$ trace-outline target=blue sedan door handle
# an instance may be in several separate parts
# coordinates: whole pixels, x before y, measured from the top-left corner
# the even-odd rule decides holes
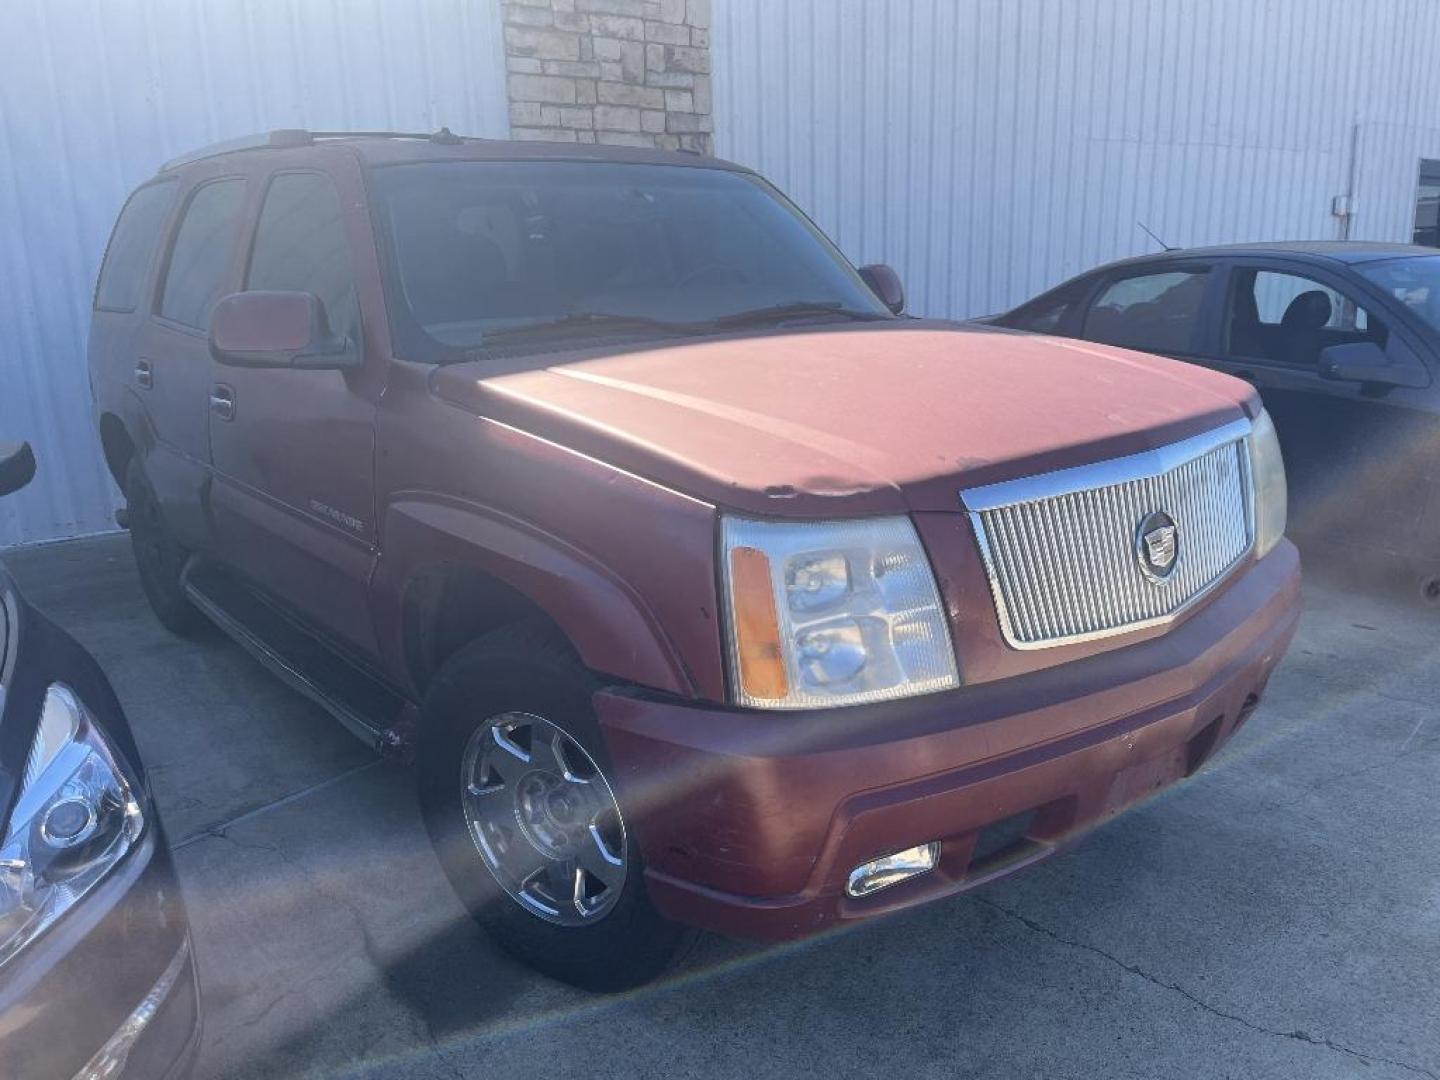
[[[220,419],[224,421],[232,421],[235,416],[235,402],[233,389],[225,384],[215,384],[210,396],[210,409]]]

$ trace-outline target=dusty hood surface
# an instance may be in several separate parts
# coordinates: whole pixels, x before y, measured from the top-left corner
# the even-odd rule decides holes
[[[921,321],[821,328],[636,347],[617,353],[574,352],[523,361],[476,361],[437,369],[434,391],[456,405],[548,438],[701,499],[758,514],[813,515],[959,509],[959,489],[1146,450],[1256,412],[1259,402],[1248,384],[1191,365],[1085,342]]]

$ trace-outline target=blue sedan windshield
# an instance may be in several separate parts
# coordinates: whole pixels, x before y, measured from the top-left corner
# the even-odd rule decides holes
[[[1393,296],[1412,310],[1433,330],[1440,331],[1440,254],[1360,264],[1355,268],[1361,275]]]

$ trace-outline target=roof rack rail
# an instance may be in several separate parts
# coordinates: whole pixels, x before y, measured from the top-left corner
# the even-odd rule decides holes
[[[375,131],[314,131],[303,129],[278,129],[265,133],[254,134],[217,142],[183,154],[167,161],[161,167],[160,172],[168,171],[190,163],[225,154],[257,149],[281,149],[312,145],[318,140],[353,138],[371,138],[427,140],[442,145],[457,145],[466,141],[463,137],[456,135],[445,126],[434,132]]]
[[[378,138],[426,140],[442,144],[458,144],[464,141],[462,137],[454,134],[448,127],[442,127],[435,132],[416,132],[383,130],[369,131],[346,130],[342,131],[309,131],[304,133],[310,140],[354,138]],[[283,134],[279,132],[271,134]]]

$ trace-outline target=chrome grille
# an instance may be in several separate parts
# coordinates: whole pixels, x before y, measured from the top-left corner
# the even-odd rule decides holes
[[[1004,636],[1017,648],[1040,648],[1119,633],[1168,620],[1218,582],[1251,547],[1253,531],[1247,437],[1250,425],[1243,420],[1192,439],[1130,457],[962,492],[983,552]],[[1170,515],[1176,526],[1179,550],[1168,576],[1158,582],[1142,572],[1138,534],[1142,520],[1155,511]]]

